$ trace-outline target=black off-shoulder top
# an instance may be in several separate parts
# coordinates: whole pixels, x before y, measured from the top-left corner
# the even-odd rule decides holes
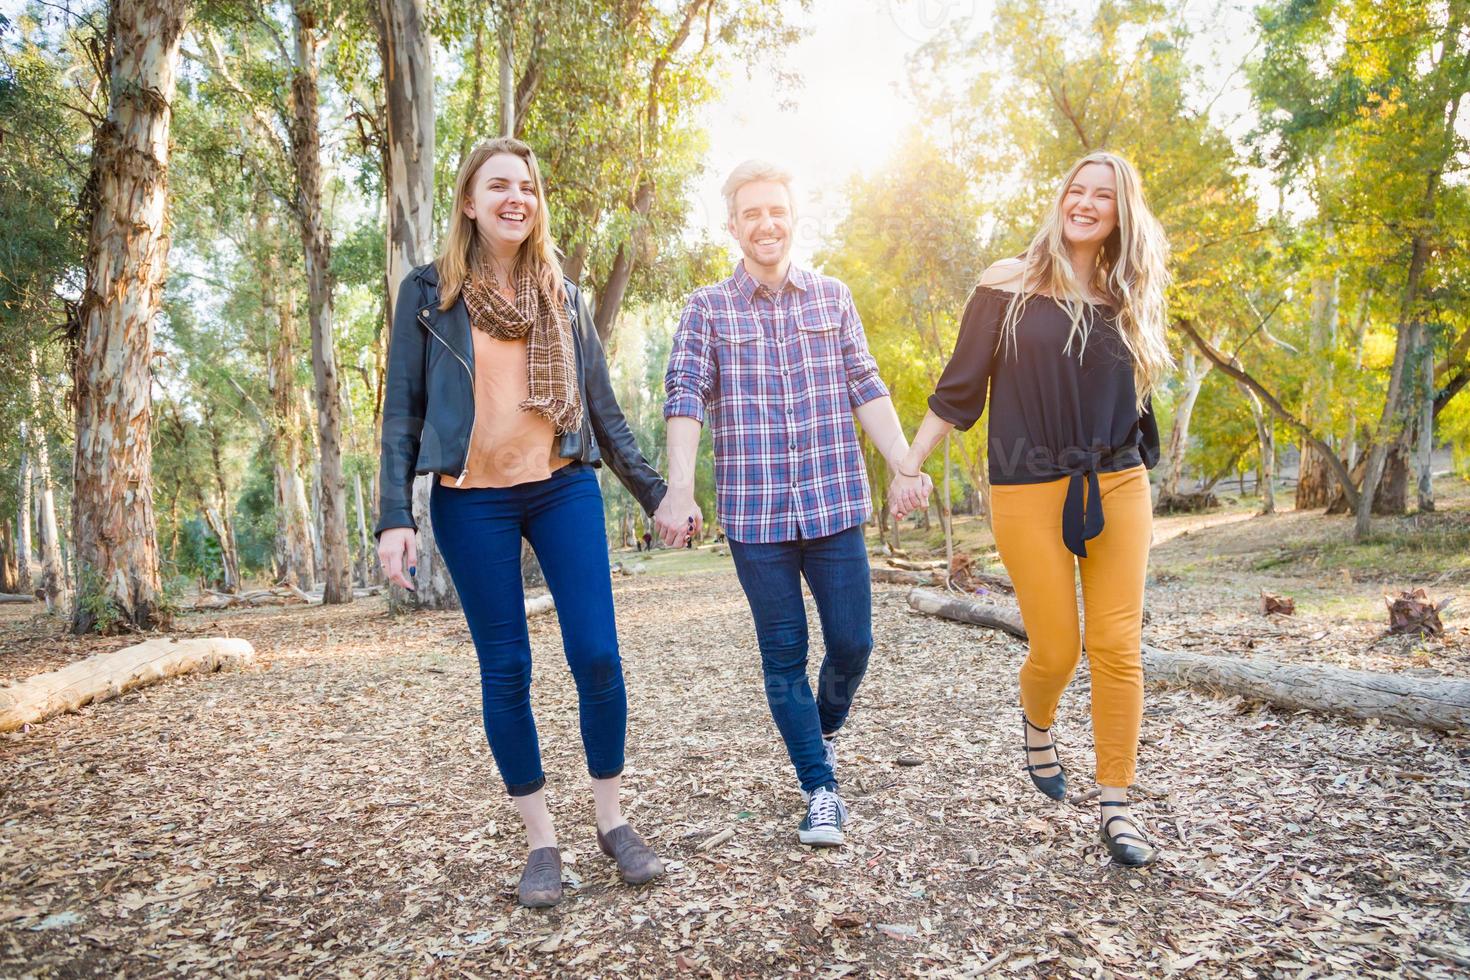
[[[1064,306],[1052,298],[1035,295],[1027,299],[1015,328],[1015,345],[1001,341],[1001,327],[1013,292],[981,285],[975,288],[965,308],[955,350],[927,404],[935,415],[966,431],[975,424],[989,402],[988,440],[990,481],[994,484],[1030,484],[1070,478],[1063,514],[1063,539],[1071,552],[1086,558],[1086,543],[1105,526],[1097,473],[1121,471],[1142,464],[1152,469],[1159,459],[1159,433],[1148,399],[1139,413],[1131,358],[1107,306],[1089,306],[1089,337],[1080,358],[1075,343],[1071,354],[1064,352],[1072,323]]]

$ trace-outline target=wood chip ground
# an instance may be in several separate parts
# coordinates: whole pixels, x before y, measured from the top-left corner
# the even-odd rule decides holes
[[[619,578],[615,587],[630,706],[627,814],[669,863],[666,880],[638,891],[622,885],[595,845],[573,695],[553,614],[532,621],[536,713],[570,887],[559,909],[533,913],[514,904],[523,847],[482,733],[475,657],[461,616],[447,613],[392,620],[379,596],[345,608],[295,607],[189,614],[186,632],[247,637],[261,660],[251,672],[180,678],[0,740],[0,976],[699,976],[1452,977],[1470,972],[1470,739],[1292,714],[1180,690],[1150,690],[1144,723],[1138,807],[1164,856],[1142,873],[1111,866],[1098,840],[1095,806],[1052,804],[1030,788],[1021,769],[1015,676],[1023,647],[1000,634],[909,613],[901,585],[874,589],[876,648],[858,706],[839,744],[839,771],[852,813],[848,847],[813,852],[794,841],[802,802],[764,701],[750,613],[729,567],[699,574]],[[1319,657],[1367,669],[1415,669],[1424,646],[1375,644],[1368,624],[1326,625],[1309,617],[1260,619],[1255,584],[1205,609],[1164,581],[1151,594],[1151,634],[1172,646]],[[10,651],[0,670],[17,676],[129,640],[18,640],[38,623],[29,611],[5,619]],[[1092,776],[1086,672],[1067,693],[1056,730],[1063,759],[1083,787]],[[1438,662],[1462,676],[1467,634],[1451,623]]]

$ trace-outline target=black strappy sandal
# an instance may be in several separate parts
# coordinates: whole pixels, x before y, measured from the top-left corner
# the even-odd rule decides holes
[[[1023,727],[1023,745],[1027,754],[1028,763],[1024,767],[1036,787],[1045,795],[1055,801],[1063,801],[1066,797],[1066,773],[1058,758],[1055,762],[1040,764],[1029,764],[1029,753],[1056,750],[1053,742],[1043,746],[1031,747],[1026,741]],[[1042,729],[1030,722],[1022,711],[1023,725],[1041,733],[1049,733],[1051,728]],[[1047,776],[1037,776],[1037,770],[1052,769],[1058,770],[1055,774]]]
[[[1139,827],[1130,816],[1120,814],[1107,818],[1100,827],[1100,835],[1114,863],[1129,867],[1142,867],[1152,863],[1158,854],[1155,848],[1142,834]],[[1122,821],[1128,829],[1113,836],[1108,829],[1111,823]],[[1120,807],[1129,805],[1127,801],[1104,801],[1099,804],[1103,807]],[[1128,838],[1138,843],[1127,843]]]

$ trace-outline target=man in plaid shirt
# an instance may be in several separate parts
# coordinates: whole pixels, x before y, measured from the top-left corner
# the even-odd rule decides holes
[[[744,254],[730,278],[692,294],[675,334],[666,377],[669,490],[654,518],[665,544],[680,544],[703,525],[694,497],[695,462],[701,425],[709,418],[714,450],[718,515],[755,620],[769,706],[799,778],[808,810],[797,831],[800,842],[813,845],[841,845],[847,810],[838,793],[834,739],[846,718],[872,649],[870,573],[862,528],[871,513],[870,495],[853,413],[894,469],[909,449],[887,389],[880,378],[849,289],[836,279],[792,266],[789,258],[794,211],[788,172],[760,160],[739,165],[724,186],[730,232]],[[826,650],[815,698],[807,677],[808,630],[801,581],[804,576],[816,602]],[[896,480],[893,510],[905,513],[928,501],[929,478],[914,472]]]

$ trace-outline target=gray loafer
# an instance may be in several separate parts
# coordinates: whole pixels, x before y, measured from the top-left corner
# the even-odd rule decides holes
[[[597,835],[598,844],[604,854],[615,859],[623,879],[627,884],[640,885],[664,874],[663,864],[656,854],[628,824],[622,824],[604,835],[600,830]]]
[[[542,908],[557,905],[562,897],[562,862],[559,849],[554,846],[535,849],[530,853],[518,887],[518,897],[521,905],[531,908]]]

